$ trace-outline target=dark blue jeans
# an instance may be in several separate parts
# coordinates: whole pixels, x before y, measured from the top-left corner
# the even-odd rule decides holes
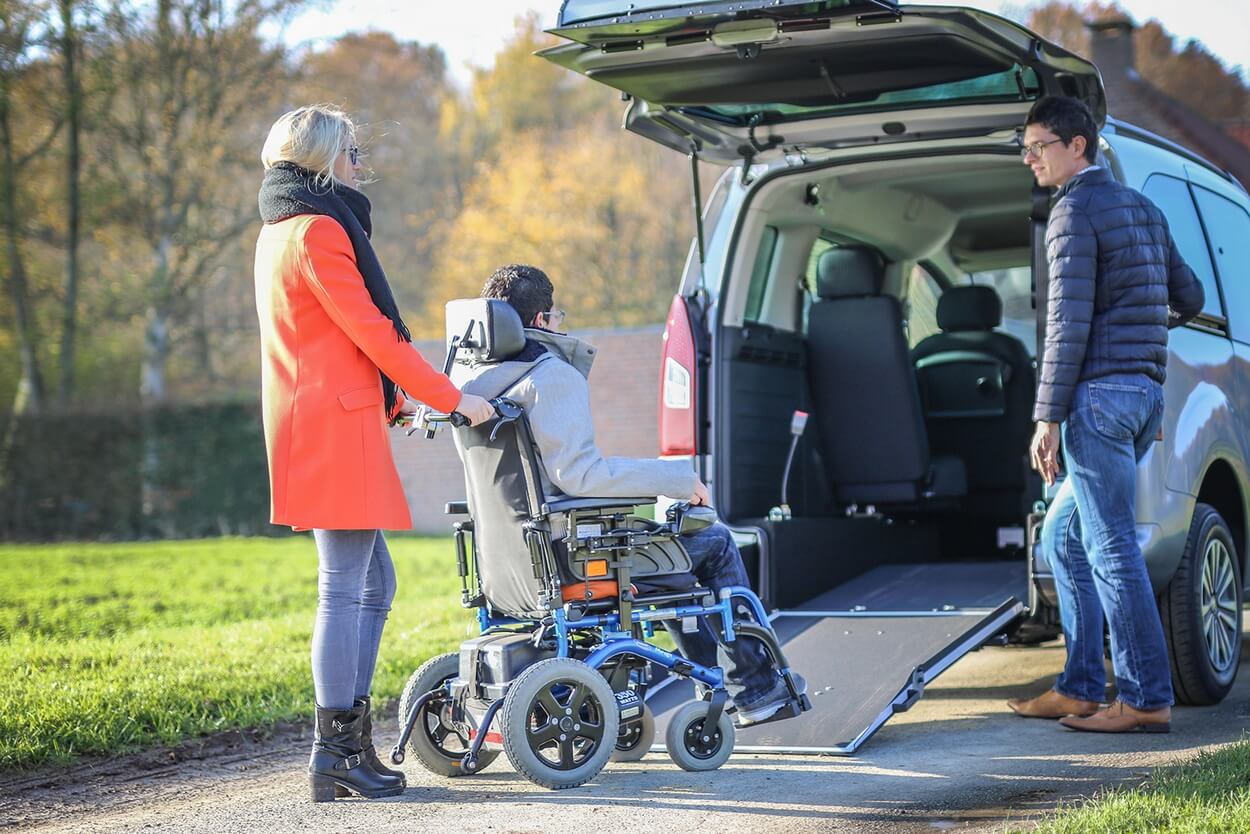
[[[1135,499],[1137,465],[1154,441],[1162,423],[1163,397],[1161,385],[1142,375],[1115,375],[1078,384],[1070,412],[1061,430],[1066,477],[1045,517],[1041,541],[1054,571],[1067,652],[1066,666],[1055,685],[1056,691],[1075,699],[1101,702],[1104,696],[1103,625],[1105,617],[1110,633],[1112,659],[1119,699],[1133,708],[1148,710],[1170,706],[1173,700],[1169,666],[1159,614],[1136,534]]]
[[[732,666],[727,675],[729,682],[740,688],[734,698],[742,704],[751,703],[769,690],[777,678],[768,655],[758,640],[739,636],[731,643],[722,642],[720,630],[714,630],[702,616],[698,621],[698,631],[691,633],[682,633],[680,624],[674,623],[668,627],[682,653],[687,659],[708,667],[718,666],[717,649],[718,643],[724,647]],[[722,588],[734,586],[751,587],[741,555],[729,529],[720,522],[695,534],[683,537],[681,541],[691,558],[694,573],[701,585],[718,594]]]
[[[318,552],[318,606],[312,641],[312,670],[317,706],[341,710],[350,709],[355,698],[369,695],[383,629],[396,589],[395,574],[390,554],[381,530],[313,530]]]

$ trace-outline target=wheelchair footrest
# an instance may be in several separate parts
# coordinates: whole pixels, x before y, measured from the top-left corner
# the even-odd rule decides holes
[[[767,718],[745,726],[739,726],[739,729],[754,728],[766,724],[798,717],[804,712],[811,709],[811,704],[807,694],[801,694],[798,700],[790,700],[776,712]]]

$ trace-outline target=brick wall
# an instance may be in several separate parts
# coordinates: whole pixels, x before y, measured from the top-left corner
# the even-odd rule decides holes
[[[659,367],[663,327],[654,326],[646,328],[578,331],[573,334],[599,349],[590,375],[593,416],[597,442],[604,455],[651,457],[658,455],[657,420]],[[411,510],[415,531],[440,534],[450,532],[450,520],[442,509],[447,501],[464,499],[463,472],[449,432],[441,430],[434,440],[426,440],[422,432],[407,436],[405,429],[392,429],[392,447]],[[416,347],[429,362],[441,368],[445,353],[442,342],[417,342]]]

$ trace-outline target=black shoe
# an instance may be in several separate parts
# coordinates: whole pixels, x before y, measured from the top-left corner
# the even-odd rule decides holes
[[[358,709],[343,711],[316,707],[316,734],[309,769],[311,795],[314,802],[324,802],[353,793],[370,799],[397,795],[405,789],[400,779],[383,775],[373,770],[366,761],[361,744],[362,715]]]
[[[770,689],[747,703],[735,703],[737,710],[738,726],[746,726],[761,722],[771,717],[791,701],[790,691],[785,681],[779,675]],[[791,671],[791,677],[800,696],[807,691],[806,680],[799,674]]]
[[[406,777],[404,773],[385,766],[379,757],[372,741],[371,698],[365,695],[354,702],[353,709],[361,712],[361,742],[364,756],[370,767],[376,772],[384,776],[399,778],[401,786],[406,786]]]

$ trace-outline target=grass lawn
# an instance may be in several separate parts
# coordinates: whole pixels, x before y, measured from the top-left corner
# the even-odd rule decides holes
[[[227,728],[259,726],[312,713],[313,697],[308,654],[316,597],[316,551],[310,535],[283,539],[225,539],[177,542],[0,546],[0,726],[0,770],[66,761],[86,753],[110,753]],[[384,637],[373,693],[382,699],[397,696],[410,672],[428,656],[450,650],[476,629],[474,617],[459,606],[459,585],[450,538],[389,537],[399,588]]]
[[[1140,787],[1109,790],[1080,807],[1065,808],[1030,831],[1036,834],[1241,834],[1250,831],[1250,742],[1244,741],[1206,754],[1188,763],[1155,771]],[[1025,829],[1015,829],[1011,834],[1021,834]]]

